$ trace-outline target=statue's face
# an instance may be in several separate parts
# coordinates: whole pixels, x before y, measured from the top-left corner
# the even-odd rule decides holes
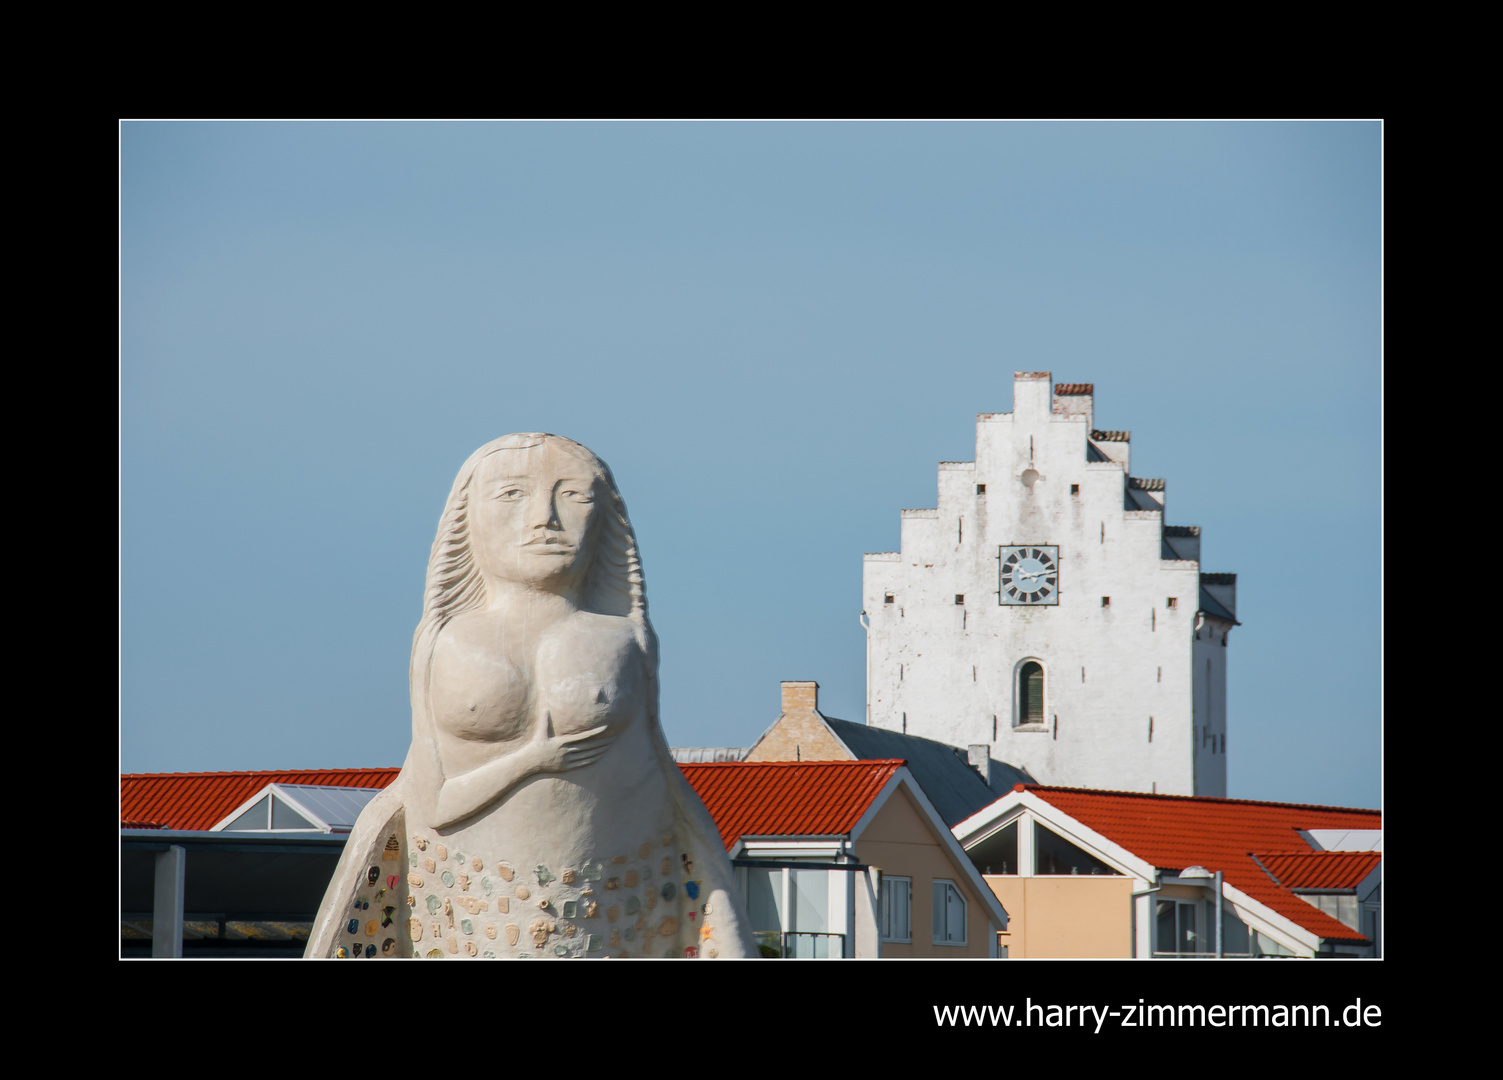
[[[597,482],[589,464],[549,440],[528,448],[499,450],[482,459],[472,481],[470,504],[472,549],[482,572],[505,581],[557,589],[581,580],[589,569],[598,521]]]

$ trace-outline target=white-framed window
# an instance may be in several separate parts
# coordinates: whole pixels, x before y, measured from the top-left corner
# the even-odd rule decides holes
[[[1046,674],[1043,664],[1038,658],[1028,657],[1019,662],[1014,668],[1014,688],[1013,725],[1042,727],[1047,721],[1046,688]]]
[[[911,902],[912,882],[910,877],[891,877],[883,875],[881,882],[882,920],[882,940],[894,942],[911,942]]]
[[[953,882],[936,879],[933,883],[933,940],[935,944],[958,945],[966,944],[967,905],[964,896]]]

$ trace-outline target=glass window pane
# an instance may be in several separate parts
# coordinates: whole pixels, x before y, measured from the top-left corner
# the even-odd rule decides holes
[[[828,906],[828,884],[831,871],[815,870],[792,870],[793,906],[793,921],[790,929],[805,932],[825,933],[829,931]]]
[[[1034,823],[1035,852],[1035,873],[1041,875],[1120,875],[1102,862],[1037,822]]]
[[[1019,873],[1018,858],[1018,823],[1013,822],[968,850],[967,854],[978,868],[985,874],[1015,875]]]
[[[749,868],[747,872],[748,878],[748,915],[756,932],[781,930],[781,909],[782,869]]]
[[[225,827],[223,831],[256,831],[267,830],[269,826],[268,815],[268,808],[269,796],[263,798]]]
[[[946,941],[964,942],[966,938],[966,903],[963,896],[955,886],[949,884],[947,891]]]
[[[271,829],[314,829],[316,826],[281,800],[273,798],[272,803],[272,814]]]
[[[1156,902],[1156,952],[1176,952],[1176,938],[1175,903],[1161,900]]]
[[[935,941],[944,941],[945,891],[945,884],[936,880],[933,884],[931,909],[932,917],[932,936]]]
[[[1178,907],[1179,930],[1178,951],[1189,953],[1199,951],[1198,940],[1196,929],[1196,905],[1192,903],[1179,903]]]

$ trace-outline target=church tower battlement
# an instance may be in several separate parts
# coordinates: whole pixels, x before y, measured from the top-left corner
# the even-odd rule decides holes
[[[1166,481],[1131,475],[1129,431],[1096,429],[1092,383],[1052,383],[1049,372],[1016,372],[1013,412],[978,414],[974,462],[939,462],[937,507],[901,511],[900,551],[865,555],[862,622],[867,626],[867,723],[964,747],[988,744],[992,757],[1022,767],[1044,784],[1219,797],[1226,795],[1226,641],[1236,622],[1236,575],[1201,572],[1200,528],[1165,524]]]

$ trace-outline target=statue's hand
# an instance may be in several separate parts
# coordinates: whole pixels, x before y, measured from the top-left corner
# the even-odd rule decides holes
[[[606,734],[606,725],[563,736],[553,735],[551,717],[546,715],[530,748],[535,757],[534,766],[540,772],[563,772],[591,764],[602,757],[616,738],[615,734]]]

